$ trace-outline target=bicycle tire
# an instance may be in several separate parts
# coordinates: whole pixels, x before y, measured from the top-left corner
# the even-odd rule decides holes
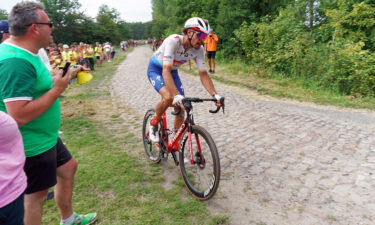
[[[195,198],[204,201],[210,199],[216,192],[218,188],[220,180],[220,160],[217,148],[211,136],[204,128],[197,125],[192,125],[192,140],[194,159],[197,163],[191,164],[188,144],[188,132],[185,133],[181,144],[179,158],[180,168],[183,179],[188,189]],[[197,140],[196,135],[198,135],[202,151],[203,158],[197,154]]]
[[[155,110],[153,109],[149,109],[145,114],[143,121],[142,134],[143,142],[145,151],[148,157],[148,159],[152,161],[152,162],[159,163],[161,160],[162,155],[160,151],[162,151],[153,143],[152,143],[148,136],[149,128],[149,124],[154,114],[155,114]]]

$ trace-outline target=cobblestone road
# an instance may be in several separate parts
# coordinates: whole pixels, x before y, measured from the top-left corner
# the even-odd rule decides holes
[[[214,211],[230,215],[230,224],[345,224],[375,224],[375,113],[327,109],[323,107],[309,106],[278,101],[268,101],[254,99],[230,87],[216,82],[216,88],[221,95],[226,97],[226,113],[210,114],[207,109],[212,108],[212,104],[199,104],[194,108],[196,123],[206,127],[213,137],[219,149],[222,167],[222,179],[217,196],[209,202],[210,208]],[[152,53],[148,47],[142,46],[130,53],[119,69],[112,82],[114,94],[141,116],[158,101],[159,97],[146,78],[147,63]],[[181,78],[185,88],[185,96],[208,97],[197,77],[190,77],[181,72]]]

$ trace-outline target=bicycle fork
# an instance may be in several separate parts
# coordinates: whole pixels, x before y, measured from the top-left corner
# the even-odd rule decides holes
[[[190,152],[190,162],[192,165],[197,164],[202,170],[205,166],[205,160],[202,153],[202,150],[199,137],[198,134],[194,134],[196,142],[197,147],[197,151],[194,155],[193,150],[193,138],[191,134],[193,132],[189,131],[191,132],[188,132],[189,154]]]

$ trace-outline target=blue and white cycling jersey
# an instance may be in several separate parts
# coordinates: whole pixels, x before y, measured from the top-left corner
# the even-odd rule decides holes
[[[199,49],[192,48],[185,52],[185,48],[182,46],[183,36],[175,34],[166,38],[163,43],[159,48],[153,55],[149,63],[147,74],[150,82],[157,91],[159,92],[161,88],[165,87],[165,83],[162,74],[163,65],[167,64],[172,65],[172,71],[171,71],[174,82],[180,94],[184,96],[184,91],[178,72],[178,67],[192,59],[195,59],[197,65],[198,71],[206,70],[204,59],[204,49],[202,45]]]
[[[182,35],[173,34],[166,38],[158,49],[153,55],[157,60],[161,66],[168,64],[172,65],[172,70],[176,70],[180,66],[190,60],[195,59],[197,66],[198,70],[206,70],[204,59],[204,49],[202,45],[199,49],[192,48],[185,52],[185,49],[182,44],[183,39]]]

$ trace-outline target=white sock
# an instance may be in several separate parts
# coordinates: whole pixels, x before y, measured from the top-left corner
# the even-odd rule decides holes
[[[60,222],[61,224],[68,225],[73,221],[75,217],[74,216],[74,212],[72,215],[65,219],[62,219]]]

